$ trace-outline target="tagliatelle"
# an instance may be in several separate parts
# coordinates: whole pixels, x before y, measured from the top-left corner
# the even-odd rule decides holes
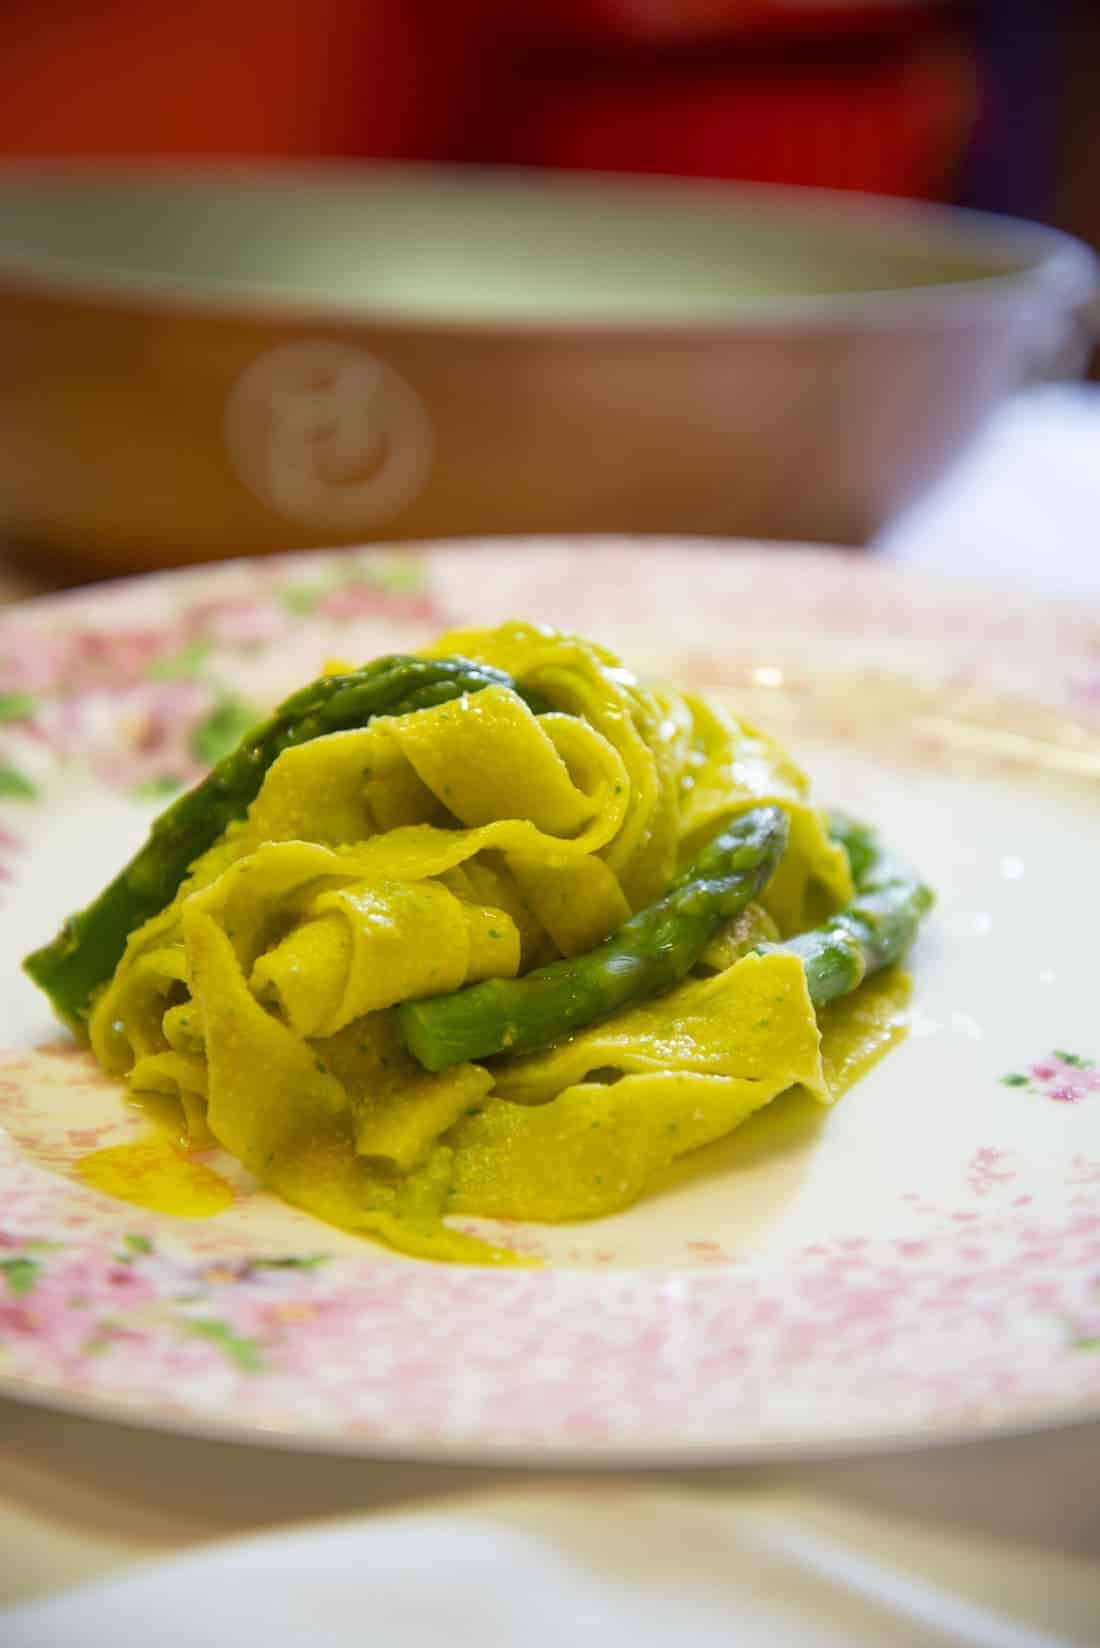
[[[543,1053],[515,1060],[499,1074],[492,1099],[454,1130],[456,1210],[549,1220],[594,1217],[635,1201],[653,1173],[679,1156],[722,1137],[788,1087],[800,1083],[824,1103],[828,1101],[821,1064],[820,1040],[801,965],[792,955],[748,956],[715,978],[691,982],[658,1001],[642,1004]],[[585,1079],[598,1072],[614,1081]]]
[[[447,1215],[574,1220],[608,1214],[636,1200],[654,1174],[678,1157],[723,1136],[781,1092],[798,1084],[824,1104],[830,1099],[804,959],[781,944],[848,903],[854,894],[847,851],[832,840],[800,768],[773,742],[720,707],[668,687],[648,688],[592,643],[522,623],[442,637],[422,656],[489,666],[482,689],[311,737],[273,759],[249,807],[200,853],[165,907],[131,932],[113,975],[95,998],[87,1025],[93,1052],[135,1090],[176,1101],[196,1147],[217,1141],[264,1185],[334,1225],[374,1236],[409,1254],[462,1261],[511,1262],[506,1251],[460,1233]],[[607,939],[673,892],[668,921],[683,921],[727,883],[703,871],[677,894],[701,848],[765,805],[784,827],[753,903],[746,884],[725,924],[702,928],[677,982],[524,1056],[478,1056],[432,1071],[401,1030],[404,1006],[529,978],[533,990],[549,964],[593,966]]]

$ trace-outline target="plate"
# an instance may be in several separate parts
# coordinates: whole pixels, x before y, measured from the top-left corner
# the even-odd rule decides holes
[[[504,541],[290,557],[138,580],[14,608],[0,619],[0,855],[4,984],[0,1068],[0,1385],[9,1394],[165,1426],[306,1446],[435,1458],[683,1463],[930,1441],[1095,1414],[1100,1399],[1100,624],[1078,609],[901,575],[834,551],[606,539]],[[792,743],[826,797],[871,817],[937,888],[940,901],[915,954],[910,1036],[826,1115],[786,1095],[730,1139],[683,1164],[635,1209],[592,1224],[494,1227],[499,1238],[546,1264],[505,1272],[417,1263],[343,1235],[254,1190],[236,1166],[210,1157],[238,1189],[232,1205],[208,1219],[178,1219],[107,1198],[75,1178],[79,1158],[148,1126],[52,1023],[17,962],[120,866],[173,786],[193,779],[255,712],[338,656],[359,659],[413,645],[446,627],[528,614],[596,636],[642,667],[714,690]]]

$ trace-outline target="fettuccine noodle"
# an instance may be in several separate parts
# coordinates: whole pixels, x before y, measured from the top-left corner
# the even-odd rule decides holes
[[[498,1263],[511,1256],[445,1222],[450,1214],[548,1221],[595,1217],[628,1206],[672,1159],[720,1137],[795,1084],[828,1103],[817,1020],[798,956],[755,946],[804,931],[852,898],[848,856],[831,839],[802,772],[778,745],[719,706],[671,688],[643,686],[598,646],[518,622],[443,636],[425,655],[462,657],[498,667],[553,707],[538,715],[507,685],[320,737],[287,750],[273,763],[248,813],[197,860],[171,904],[131,934],[123,958],[93,1007],[88,1030],[97,1060],[134,1090],[176,1097],[195,1146],[218,1142],[270,1189],[332,1224],[374,1236],[408,1255]],[[518,978],[556,958],[584,955],[666,891],[680,867],[722,824],[767,801],[779,804],[790,821],[787,849],[760,899],[710,943],[694,973],[664,995],[635,1004],[543,1050],[424,1070],[403,1044],[394,1010],[484,980]]]

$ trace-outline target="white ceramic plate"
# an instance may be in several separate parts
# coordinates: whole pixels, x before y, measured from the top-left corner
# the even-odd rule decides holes
[[[927,1440],[1094,1414],[1100,1406],[1100,1052],[1100,628],[1086,613],[980,589],[908,579],[844,554],[657,542],[535,541],[289,558],[147,579],[11,610],[0,621],[0,865],[3,875],[0,1131],[0,1384],[7,1393],[156,1423],[308,1445],[429,1457],[694,1461]],[[144,1124],[57,1030],[17,964],[136,847],[171,781],[190,780],[247,713],[311,677],[328,655],[362,658],[415,643],[447,626],[529,615],[595,635],[643,667],[722,691],[794,745],[826,797],[871,817],[937,888],[940,901],[916,954],[912,1034],[827,1116],[810,1116],[788,1099],[682,1168],[628,1213],[588,1225],[509,1227],[502,1238],[548,1263],[510,1273],[415,1263],[336,1232],[250,1188],[235,1165],[218,1162],[240,1189],[233,1206],[209,1220],[174,1219],[103,1197],[74,1179],[74,1163],[91,1149],[137,1136]]]

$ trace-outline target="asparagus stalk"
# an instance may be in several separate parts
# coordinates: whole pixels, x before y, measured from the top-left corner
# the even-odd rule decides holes
[[[496,685],[513,686],[537,713],[549,707],[539,698],[519,687],[503,672],[459,658],[429,659],[391,654],[350,673],[323,677],[296,692],[242,739],[236,750],[216,765],[208,776],[157,817],[145,844],[93,903],[67,920],[55,939],[26,958],[22,967],[45,992],[62,1019],[79,1029],[95,992],[113,973],[132,931],[171,902],[193,862],[214,843],[230,823],[244,817],[273,762],[284,750],[328,733],[365,726],[374,716],[403,714]]]
[[[663,993],[685,978],[715,930],[762,891],[783,853],[787,836],[785,815],[769,806],[746,813],[711,842],[657,903],[638,913],[609,940],[588,954],[556,962],[516,980],[490,980],[446,995],[403,1004],[398,1010],[399,1027],[409,1049],[426,1070],[436,1071],[458,1062],[532,1050],[552,1043],[634,1001]],[[801,957],[815,1009],[857,988],[866,976],[900,959],[910,947],[934,899],[930,890],[885,850],[869,827],[835,814],[830,833],[847,849],[857,897],[817,928],[779,944],[759,945],[759,951],[786,950]]]
[[[436,1072],[456,1063],[539,1048],[611,1014],[629,1002],[661,994],[683,980],[722,922],[739,913],[766,885],[786,848],[789,822],[781,808],[768,806],[750,810],[720,832],[677,879],[664,897],[636,914],[603,944],[584,955],[562,959],[513,980],[490,979],[446,995],[405,1003],[397,1010],[399,1027],[408,1049],[425,1069]]]
[[[838,813],[830,820],[830,834],[847,850],[857,895],[846,907],[817,928],[777,946],[769,945],[761,949],[782,949],[799,955],[803,961],[810,995],[816,1009],[857,988],[865,977],[899,960],[912,945],[922,921],[934,902],[933,893],[904,865],[883,849],[873,830]]]

